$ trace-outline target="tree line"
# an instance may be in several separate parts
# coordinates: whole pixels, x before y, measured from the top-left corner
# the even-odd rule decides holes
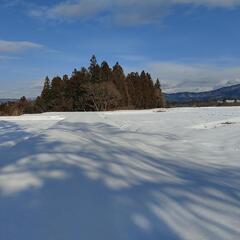
[[[5,115],[18,115],[24,113],[39,113],[53,111],[105,111],[123,109],[141,109],[158,108],[164,106],[164,99],[159,80],[153,81],[150,74],[143,71],[141,73],[133,72],[125,75],[124,71],[120,64],[116,63],[111,69],[106,61],[104,61],[99,65],[95,56],[93,56],[90,61],[90,66],[87,68],[75,69],[69,78],[67,74],[62,77],[56,76],[51,80],[47,77],[46,77],[43,89],[41,95],[37,97],[35,101],[29,101],[23,96],[18,103],[8,103],[0,105],[0,114]]]

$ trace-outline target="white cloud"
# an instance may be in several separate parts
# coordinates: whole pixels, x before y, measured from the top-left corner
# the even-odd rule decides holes
[[[240,5],[240,1],[238,0],[173,0],[173,2],[181,4],[186,4],[201,5],[211,7],[233,7],[238,6]]]
[[[2,52],[6,52],[11,53],[20,52],[32,49],[39,49],[43,47],[42,45],[27,41],[8,41],[0,40],[0,53]]]
[[[152,74],[155,79],[160,78],[163,87],[166,92],[192,91],[203,91],[215,89],[223,86],[236,84],[240,83],[240,67],[226,67],[210,64],[187,64],[172,62],[152,62],[144,64],[146,65],[143,68],[152,73]]]
[[[0,55],[0,61],[4,61],[13,60],[17,59],[17,57],[10,56]]]
[[[195,6],[217,7],[228,8],[240,6],[240,0],[140,0],[117,0],[119,1],[111,0],[73,0],[71,1],[62,1],[54,6],[48,7],[46,6],[33,9],[30,12],[31,15],[37,17],[46,17],[52,19],[61,19],[59,20],[72,19],[77,18],[81,20],[91,19],[98,20],[107,19],[118,24],[127,25],[131,25],[148,23],[152,22],[157,21],[167,15],[169,12],[168,10],[172,7],[176,5],[185,5],[187,4]]]
[[[40,95],[41,92],[44,84],[44,78],[41,78],[41,80],[29,81],[23,81],[21,82],[21,86],[16,85],[12,85],[9,87],[3,86],[1,90],[0,91],[0,99],[14,98],[18,99],[23,96],[25,96],[28,98],[34,98]]]

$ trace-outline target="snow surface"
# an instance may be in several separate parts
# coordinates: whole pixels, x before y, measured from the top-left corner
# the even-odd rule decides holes
[[[160,112],[155,110],[139,111],[127,111],[100,113],[51,113],[10,118],[0,118],[0,240],[7,240],[125,240],[158,240],[162,239],[211,240],[236,240],[240,239],[240,108],[185,108],[171,109]]]

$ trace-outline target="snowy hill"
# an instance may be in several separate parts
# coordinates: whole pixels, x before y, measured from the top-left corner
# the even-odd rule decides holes
[[[240,163],[239,159],[240,145],[240,108],[191,108],[171,109],[161,112],[152,110],[142,111],[128,111],[97,113],[52,113],[32,115],[24,115],[20,117],[0,117],[0,239],[9,240],[113,240],[157,240],[161,239],[206,240],[238,240],[240,235],[240,188]]]
[[[174,93],[170,94],[165,94],[166,98],[168,102],[176,102],[180,103],[184,102],[199,101],[221,100],[228,99],[240,99],[240,84],[235,85],[221,88],[216,90],[204,92],[195,93],[191,92]]]

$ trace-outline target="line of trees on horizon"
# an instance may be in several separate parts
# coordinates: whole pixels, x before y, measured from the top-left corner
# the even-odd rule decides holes
[[[125,75],[124,71],[120,64],[116,63],[111,69],[106,61],[104,61],[99,65],[95,56],[93,56],[90,61],[90,65],[88,69],[83,67],[79,70],[75,69],[70,77],[67,74],[62,77],[56,76],[51,80],[47,77],[46,77],[43,89],[41,95],[37,97],[35,101],[29,101],[23,96],[17,103],[6,103],[0,105],[0,115],[20,115],[24,113],[39,113],[53,111],[106,111],[124,109],[144,109],[164,107],[165,103],[159,80],[153,81],[150,74],[143,71],[141,73],[133,72]]]

